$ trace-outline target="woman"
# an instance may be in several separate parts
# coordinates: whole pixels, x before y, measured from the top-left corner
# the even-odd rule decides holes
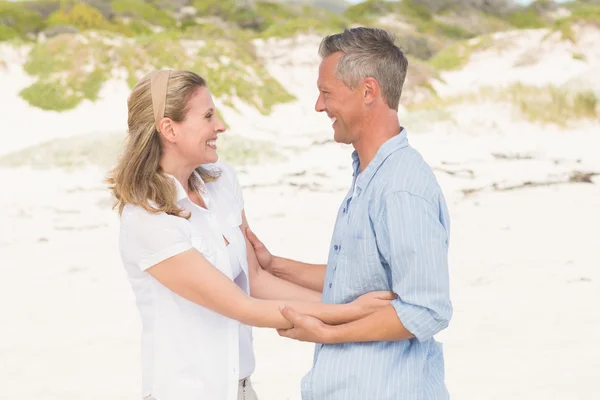
[[[292,326],[279,312],[285,301],[300,312],[314,316],[330,324],[344,323],[360,318],[389,303],[389,294],[380,292],[365,295],[350,304],[332,305],[320,303],[320,293],[283,281],[260,269],[252,247],[243,233],[247,227],[241,190],[234,172],[227,164],[218,161],[216,142],[225,129],[216,112],[214,103],[203,79],[193,72],[162,70],[144,77],[134,88],[128,100],[128,139],[123,153],[109,180],[121,218],[120,245],[121,256],[134,292],[142,321],[143,397],[159,400],[214,400],[257,399],[248,378],[254,369],[251,326],[287,329]]]

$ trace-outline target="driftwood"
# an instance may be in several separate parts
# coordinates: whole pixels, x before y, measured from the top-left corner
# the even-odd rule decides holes
[[[583,183],[594,183],[592,177],[600,175],[600,172],[591,172],[573,171],[566,179],[558,180],[536,181],[526,181],[517,185],[503,186],[497,183],[494,183],[488,186],[477,188],[470,188],[461,190],[465,196],[467,196],[489,189],[493,191],[510,191],[520,189],[536,187],[544,187],[562,184]]]
[[[474,178],[475,175],[473,170],[469,169],[463,169],[453,170],[445,169],[438,167],[434,167],[433,170],[443,172],[449,175],[454,176],[460,176],[468,178]]]
[[[492,155],[495,159],[510,160],[530,160],[534,158],[532,155],[518,153],[514,154],[496,153],[492,153]]]

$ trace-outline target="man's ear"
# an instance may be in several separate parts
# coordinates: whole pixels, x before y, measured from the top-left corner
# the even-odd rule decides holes
[[[363,80],[363,98],[366,104],[373,104],[380,95],[381,91],[379,84],[375,78],[368,77]]]
[[[169,142],[174,142],[177,137],[174,127],[173,121],[169,117],[165,117],[159,120],[158,126],[158,130],[163,139]]]

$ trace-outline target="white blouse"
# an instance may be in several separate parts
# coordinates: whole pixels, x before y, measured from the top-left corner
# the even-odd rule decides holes
[[[145,269],[193,247],[200,251],[212,264],[232,280],[234,279],[228,251],[223,236],[229,243],[230,251],[237,256],[242,272],[235,281],[249,295],[248,268],[244,235],[239,228],[242,222],[243,198],[240,186],[234,171],[227,163],[219,162],[203,166],[220,170],[222,175],[215,181],[204,184],[197,174],[201,183],[199,190],[208,209],[202,208],[193,203],[180,183],[173,177],[177,187],[177,201],[179,206],[192,214],[189,220],[163,213],[157,214],[151,213],[138,206],[126,205],[121,216],[120,241],[119,245],[122,259],[135,296],[142,323],[142,388],[144,397],[151,395],[158,400],[236,399],[240,373],[240,353],[245,354],[247,370],[243,373],[248,375],[254,371],[254,359],[251,328],[189,301],[170,291],[151,276]],[[246,332],[245,341],[240,338],[240,332]],[[244,349],[239,348],[240,342],[244,344]]]
[[[252,332],[250,327],[240,324],[239,329],[240,368],[240,379],[246,378],[250,376],[254,370],[255,366],[255,362],[253,350],[252,337]],[[236,250],[230,246],[227,246],[232,272],[233,279],[236,284],[242,288],[245,277],[244,272],[237,256]]]

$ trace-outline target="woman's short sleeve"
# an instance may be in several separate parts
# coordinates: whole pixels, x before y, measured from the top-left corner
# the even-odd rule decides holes
[[[120,240],[120,251],[124,260],[137,266],[143,271],[169,258],[186,251],[192,248],[191,239],[191,228],[187,219],[162,213],[152,213],[140,207],[132,206],[126,206],[121,217]]]

